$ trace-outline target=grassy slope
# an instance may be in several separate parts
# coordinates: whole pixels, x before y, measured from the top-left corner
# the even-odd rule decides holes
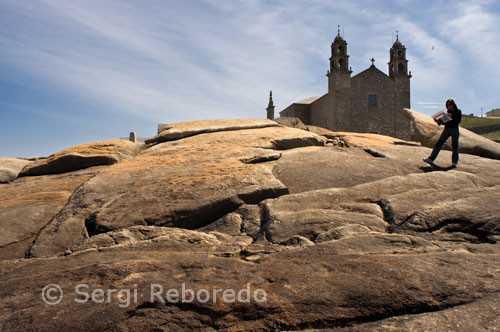
[[[471,118],[469,117],[462,117],[462,120],[460,126],[465,128],[470,127],[480,126],[484,126],[492,124],[500,124],[500,117],[492,118],[488,118],[482,117],[484,118],[476,117]],[[500,140],[500,131],[496,131],[485,134],[481,135],[494,141],[496,141]]]
[[[497,141],[500,141],[500,131],[495,131],[497,132],[493,132],[482,135],[483,136],[490,139]]]
[[[487,125],[500,123],[500,117],[495,118],[475,117],[472,118],[468,117],[462,117],[461,126],[465,127],[470,126],[482,126]]]

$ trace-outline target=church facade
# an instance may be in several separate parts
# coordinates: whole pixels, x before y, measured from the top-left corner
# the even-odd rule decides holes
[[[305,124],[319,126],[334,131],[342,131],[372,133],[387,135],[408,140],[412,138],[412,131],[409,120],[400,113],[401,108],[410,108],[410,84],[411,72],[408,73],[408,61],[406,57],[406,49],[397,37],[390,51],[390,60],[388,64],[388,75],[376,68],[372,59],[372,66],[351,78],[352,71],[349,65],[349,56],[347,50],[347,43],[342,37],[339,32],[331,46],[330,68],[327,74],[328,80],[328,92],[321,97],[313,97],[294,103],[279,113],[281,117],[297,117]]]

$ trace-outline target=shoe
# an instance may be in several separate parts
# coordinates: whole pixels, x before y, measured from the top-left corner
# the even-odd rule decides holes
[[[428,158],[424,159],[423,160],[423,161],[431,165],[432,166],[434,166],[434,164],[433,160],[432,160]]]

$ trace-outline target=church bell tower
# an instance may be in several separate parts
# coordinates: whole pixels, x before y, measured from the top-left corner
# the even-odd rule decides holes
[[[405,77],[409,78],[412,76],[408,74],[408,61],[406,58],[406,48],[399,40],[398,32],[396,35],[396,40],[390,50],[390,62],[388,63],[389,67],[389,75],[391,78],[400,77]]]
[[[349,56],[347,52],[347,43],[340,34],[340,26],[338,26],[338,33],[331,46],[330,68],[327,74],[328,78],[328,95],[331,100],[330,105],[329,115],[325,120],[324,127],[331,130],[344,131],[350,131],[352,126],[351,111],[351,75],[352,71],[349,65]]]
[[[394,110],[394,127],[395,137],[404,137],[405,133],[411,132],[409,121],[400,114],[400,110],[403,108],[410,108],[410,78],[412,77],[411,72],[408,72],[408,61],[406,58],[406,48],[399,40],[398,31],[396,34],[396,40],[390,50],[390,60],[388,64],[389,68],[389,77],[394,80],[394,101],[395,105]]]

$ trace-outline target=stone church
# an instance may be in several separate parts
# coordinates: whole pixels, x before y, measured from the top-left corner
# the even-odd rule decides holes
[[[410,108],[410,84],[411,72],[408,73],[408,61],[406,57],[406,49],[397,37],[389,52],[388,75],[375,67],[373,57],[371,67],[351,77],[352,70],[349,66],[349,56],[347,50],[347,43],[339,32],[331,46],[330,68],[327,74],[328,80],[328,92],[321,97],[312,97],[294,103],[279,113],[281,117],[296,117],[302,120],[305,124],[319,126],[334,131],[342,131],[376,133],[408,140],[412,138],[412,131],[409,120],[402,115],[400,110],[405,107]],[[274,116],[273,112],[268,111],[268,117]]]

